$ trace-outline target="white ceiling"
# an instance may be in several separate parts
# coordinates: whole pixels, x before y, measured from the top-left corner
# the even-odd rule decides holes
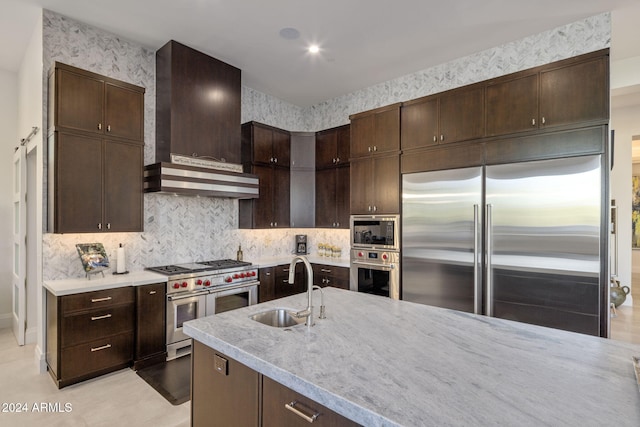
[[[243,84],[300,106],[307,106],[460,57],[585,18],[603,12],[638,5],[639,0],[415,0],[384,1],[375,0],[43,0],[0,0],[0,68],[11,71],[17,69],[42,7],[117,34],[155,50],[171,39],[178,41],[240,68],[243,74]],[[621,37],[612,52],[615,60],[640,55],[637,40]],[[286,27],[296,28],[301,34],[295,41],[279,37],[279,31]],[[318,43],[322,50],[313,57],[305,51],[309,43]]]

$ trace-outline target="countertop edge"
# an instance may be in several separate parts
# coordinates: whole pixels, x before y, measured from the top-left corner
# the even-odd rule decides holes
[[[271,257],[260,258],[252,260],[251,261],[256,267],[261,268],[273,267],[275,266],[289,264],[295,255],[294,253],[289,256]],[[311,255],[305,255],[311,264],[321,264],[347,268],[350,268],[350,259],[342,257],[340,258],[322,257]]]
[[[96,277],[92,279],[82,278],[77,278],[57,280],[44,280],[43,287],[55,296],[62,296],[80,293],[131,286],[138,286],[156,283],[167,282],[167,277],[163,275],[148,271],[138,271],[122,275],[114,275],[110,272],[106,272],[104,277]]]

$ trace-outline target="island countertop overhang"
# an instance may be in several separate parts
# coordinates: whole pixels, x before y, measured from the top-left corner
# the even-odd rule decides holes
[[[263,325],[249,319],[249,315],[275,307],[302,308],[306,305],[306,294],[301,294],[185,323],[184,330],[190,336],[259,372],[363,425],[472,425],[476,424],[535,425],[603,425],[615,419],[616,425],[638,425],[640,421],[640,397],[634,375],[632,357],[640,354],[640,346],[579,334],[330,288],[324,288],[328,319],[317,320],[314,327],[297,326],[286,330]],[[319,295],[315,294],[314,305],[319,306]]]

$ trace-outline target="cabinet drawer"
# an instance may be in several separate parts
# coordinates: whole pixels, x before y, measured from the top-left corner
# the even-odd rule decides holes
[[[328,265],[318,264],[313,264],[314,275],[320,275],[328,277],[331,277],[335,279],[339,279],[348,280],[349,278],[349,269],[347,268]]]
[[[317,403],[274,381],[267,377],[263,377],[263,427],[278,426],[287,426],[291,427],[300,426],[308,426],[310,422],[305,417],[314,417],[313,425],[324,426],[358,426],[358,424]],[[287,408],[287,404],[291,409]]]
[[[109,289],[66,296],[61,297],[61,314],[64,315],[76,311],[85,310],[108,307],[114,305],[134,302],[134,291],[133,287],[124,287],[122,288]]]
[[[79,314],[65,316],[62,318],[61,339],[61,347],[64,348],[109,336],[132,331],[134,323],[134,308],[132,304],[125,304],[112,307],[108,307]]]
[[[66,380],[115,367],[125,365],[132,359],[133,339],[133,333],[126,333],[92,341],[87,343],[67,348],[62,350],[60,360],[61,366],[60,378]]]

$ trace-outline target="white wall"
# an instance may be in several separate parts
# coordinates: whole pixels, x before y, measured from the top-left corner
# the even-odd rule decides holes
[[[12,297],[12,249],[13,235],[12,227],[13,219],[12,206],[13,192],[12,161],[14,149],[19,143],[17,128],[17,112],[18,96],[17,83],[18,77],[16,73],[0,70],[0,182],[7,184],[0,185],[0,328],[11,327]]]

